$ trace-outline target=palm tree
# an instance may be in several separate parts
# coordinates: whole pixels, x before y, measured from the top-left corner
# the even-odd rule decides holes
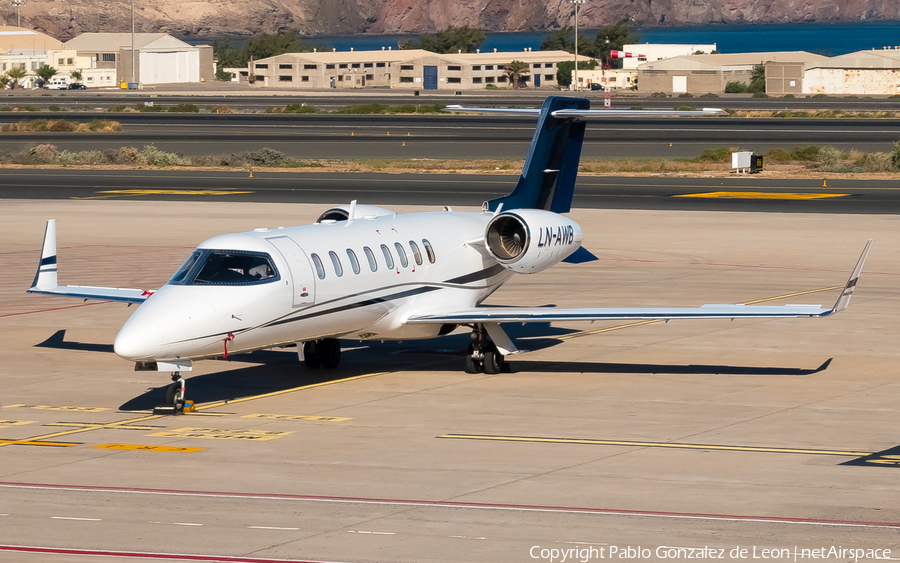
[[[18,84],[19,80],[25,77],[27,73],[25,69],[20,67],[14,67],[7,71],[6,75],[11,79],[12,89],[15,89]]]
[[[512,84],[514,89],[519,87],[519,83],[523,75],[528,74],[530,71],[528,63],[516,60],[515,60],[505,66],[504,70],[509,79]]]
[[[35,69],[35,73],[44,83],[49,82],[51,78],[57,74],[57,69],[45,63],[41,66],[39,68]]]
[[[72,70],[69,75],[71,79],[75,82],[79,82],[83,79],[83,75],[81,71],[79,70]]]

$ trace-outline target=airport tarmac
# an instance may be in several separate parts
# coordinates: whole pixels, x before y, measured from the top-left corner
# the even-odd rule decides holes
[[[132,311],[124,305],[25,295],[38,261],[45,219],[57,218],[60,283],[154,288],[164,283],[197,243],[219,233],[312,222],[327,205],[205,202],[2,200],[0,266],[0,562],[179,560],[207,561],[476,562],[549,561],[550,550],[596,548],[591,561],[635,554],[644,560],[661,560],[666,546],[722,549],[723,560],[759,559],[766,549],[890,549],[892,560],[900,559],[900,457],[898,355],[900,328],[900,216],[579,209],[570,214],[585,229],[585,246],[601,260],[515,278],[490,299],[491,304],[579,306],[694,306],[705,303],[833,303],[868,238],[876,239],[848,311],[825,319],[603,323],[508,327],[526,353],[509,359],[514,373],[489,376],[462,373],[465,332],[426,342],[344,344],[343,364],[333,372],[305,370],[290,349],[197,363],[187,379],[187,398],[198,402],[198,413],[159,418],[146,412],[160,399],[169,374],[137,371],[110,351],[114,336]]]

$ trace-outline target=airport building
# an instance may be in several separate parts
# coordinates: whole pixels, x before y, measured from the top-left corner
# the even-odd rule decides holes
[[[134,51],[132,55],[132,33],[83,33],[65,44],[66,48],[89,61],[89,69],[103,69],[114,72],[115,84],[130,83],[133,75],[136,82],[143,85],[178,83],[195,83],[215,80],[212,46],[207,45],[193,46],[164,33],[138,33],[134,35]],[[132,60],[136,67],[132,73]]]
[[[674,95],[685,93],[696,94],[723,93],[728,82],[741,82],[749,84],[753,67],[760,64],[783,63],[785,70],[799,65],[805,68],[827,60],[827,57],[803,51],[781,52],[695,55],[682,56],[639,64],[638,69],[638,89],[642,92],[662,92]]]
[[[781,70],[777,64],[767,64],[767,92],[776,95],[787,93],[795,93],[798,87],[803,94],[856,95],[900,95],[900,48],[885,49],[861,51],[819,61],[804,68],[799,83],[794,80],[778,82],[776,77]],[[784,69],[784,72],[791,72],[794,77],[797,73],[797,69]],[[773,79],[769,79],[770,67]],[[791,81],[796,83],[791,87]]]
[[[446,54],[438,54],[423,50],[402,50],[384,49],[379,51],[313,52],[283,54],[250,62],[246,74],[242,70],[240,78],[257,86],[312,89],[385,87],[418,90],[467,90],[509,86],[509,79],[504,69],[506,65],[515,60],[526,63],[529,71],[521,75],[519,86],[528,88],[557,87],[557,63],[573,59],[573,55],[564,51],[485,52]],[[578,57],[586,62],[588,57]]]
[[[0,26],[0,75],[14,68],[20,68],[26,71],[26,76],[18,81],[17,87],[27,88],[36,86],[39,80],[34,71],[48,61],[48,53],[64,49],[63,43],[46,34],[24,28],[12,26]]]
[[[715,53],[717,49],[717,44],[655,44],[645,43],[623,45],[623,51],[636,56],[622,59],[623,63],[623,69],[636,71],[640,64],[682,56],[709,54]]]

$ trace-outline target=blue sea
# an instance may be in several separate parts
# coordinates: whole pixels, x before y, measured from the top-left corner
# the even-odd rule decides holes
[[[835,56],[865,49],[879,49],[886,46],[900,46],[900,21],[868,21],[862,22],[828,24],[822,23],[751,25],[712,25],[689,27],[648,28],[640,30],[640,42],[659,43],[717,44],[718,52],[725,53],[764,51],[786,51],[801,50],[829,56]],[[350,36],[320,36],[303,38],[311,43],[335,48],[340,51],[359,50],[376,50],[389,47],[396,49],[402,40],[419,37],[415,35],[354,35]],[[481,46],[482,51],[521,51],[526,48],[538,49],[549,32],[521,32],[517,33],[487,33],[485,43]],[[596,34],[596,30],[587,30],[588,37]]]

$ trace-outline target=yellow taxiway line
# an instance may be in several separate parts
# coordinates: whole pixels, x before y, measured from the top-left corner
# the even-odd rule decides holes
[[[665,442],[655,442],[607,440],[507,436],[476,435],[458,434],[444,434],[438,438],[474,440],[570,444],[619,446],[711,450],[771,453],[781,453],[815,455],[852,456],[856,457],[872,455],[872,452],[866,452],[835,450],[827,450],[792,448],[778,448],[726,445],[700,444],[689,444]]]
[[[717,192],[712,192],[688,194],[679,194],[671,197],[693,198],[734,199],[778,200],[809,200],[841,197],[845,197],[852,194],[838,193],[798,193],[776,192],[750,192],[721,191]]]

